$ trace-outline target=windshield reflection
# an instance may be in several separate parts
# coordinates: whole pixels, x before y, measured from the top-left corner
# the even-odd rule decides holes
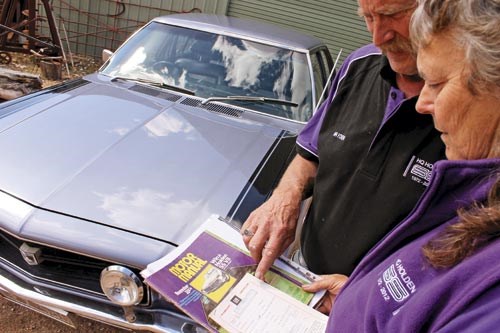
[[[162,24],[153,22],[140,31],[117,51],[102,72],[107,75],[155,81],[191,90],[199,97],[244,96],[257,96],[284,100],[296,103],[297,107],[282,105],[259,103],[248,101],[226,101],[230,103],[258,111],[301,121],[307,121],[312,113],[312,93],[309,70],[306,54],[242,39]]]

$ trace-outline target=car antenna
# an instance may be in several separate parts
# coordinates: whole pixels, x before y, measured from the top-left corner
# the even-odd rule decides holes
[[[326,82],[326,84],[319,98],[313,113],[314,114],[317,110],[321,104],[323,98],[330,84],[331,80],[332,77],[335,72],[337,64],[342,53],[343,49],[341,47],[338,54],[333,67]]]

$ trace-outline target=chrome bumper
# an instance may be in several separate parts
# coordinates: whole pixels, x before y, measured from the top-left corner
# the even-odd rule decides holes
[[[43,287],[32,284],[14,275],[0,267],[0,297],[10,298],[25,304],[35,304],[46,308],[59,310],[100,322],[121,328],[137,331],[145,330],[144,331],[168,333],[177,332],[187,333],[191,332],[200,331],[200,327],[179,314],[166,311],[155,311],[148,309],[139,309],[136,313],[137,320],[132,323],[125,320],[122,309],[75,295],[56,290],[50,290]]]

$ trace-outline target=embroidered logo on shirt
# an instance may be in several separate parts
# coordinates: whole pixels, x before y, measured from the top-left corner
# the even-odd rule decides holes
[[[333,134],[333,136],[342,141],[344,141],[346,138],[347,137],[343,134],[336,131]]]
[[[399,258],[395,263],[390,266],[387,270],[383,272],[382,277],[378,279],[377,283],[381,293],[385,301],[388,301],[392,299],[398,303],[403,301],[409,297],[412,293],[416,292],[416,287],[411,278],[406,271],[401,260]]]
[[[431,176],[433,164],[426,161],[414,155],[411,159],[407,166],[403,175],[404,178],[411,177],[410,179],[415,182],[427,187],[429,183]]]

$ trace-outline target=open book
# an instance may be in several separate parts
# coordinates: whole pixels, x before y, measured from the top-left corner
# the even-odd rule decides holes
[[[265,276],[265,282],[253,277],[257,265],[247,252],[239,232],[218,217],[213,215],[185,242],[173,251],[149,265],[141,273],[150,286],[204,327],[213,332],[289,332],[324,332],[327,320],[326,316],[313,309],[314,305],[320,300],[324,293],[311,294],[304,291],[300,285],[309,282],[307,277],[314,275],[298,267],[284,258],[277,260],[275,264]]]

